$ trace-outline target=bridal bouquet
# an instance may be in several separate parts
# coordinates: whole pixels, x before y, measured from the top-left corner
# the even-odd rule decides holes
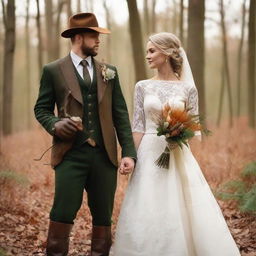
[[[165,135],[167,143],[166,147],[164,151],[156,161],[155,160],[156,165],[162,168],[168,169],[170,156],[170,151],[174,149],[178,146],[182,148],[183,144],[188,146],[188,140],[194,136],[196,131],[201,131],[202,127],[200,123],[200,119],[199,115],[193,115],[189,113],[190,109],[186,108],[179,108],[176,106],[171,107],[168,103],[162,108],[162,114],[158,118],[158,122],[157,135],[160,136]]]

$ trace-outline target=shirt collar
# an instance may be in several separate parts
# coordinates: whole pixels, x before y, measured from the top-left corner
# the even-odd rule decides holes
[[[77,67],[78,67],[80,63],[83,59],[84,58],[82,58],[76,54],[71,50],[70,54],[72,61],[77,69]],[[93,66],[92,65],[92,58],[93,57],[89,56],[86,58],[85,59],[88,63],[89,67]]]

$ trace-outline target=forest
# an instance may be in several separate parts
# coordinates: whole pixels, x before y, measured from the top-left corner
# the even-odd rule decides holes
[[[133,104],[134,88],[137,81],[151,78],[155,73],[148,68],[145,57],[146,53],[146,45],[149,35],[160,32],[171,32],[179,37],[186,52],[191,66],[199,97],[199,110],[211,135],[203,138],[202,142],[193,145],[192,150],[222,210],[223,214],[242,256],[256,256],[256,250],[256,101],[256,0],[90,0],[1,0],[0,15],[0,60],[1,64],[0,75],[0,256],[19,255],[44,255],[49,216],[54,194],[54,173],[49,164],[51,151],[47,152],[41,161],[34,161],[47,149],[51,146],[51,137],[35,119],[33,110],[37,97],[43,66],[70,53],[70,40],[61,37],[60,33],[67,27],[68,18],[75,13],[92,12],[97,16],[100,26],[111,30],[111,35],[101,35],[99,53],[96,59],[117,66],[122,90],[128,107],[131,123],[133,118]],[[91,216],[84,195],[84,203],[80,210],[71,236],[70,255],[89,255],[91,227]],[[112,231],[114,236],[116,224],[127,185],[130,177],[119,175],[114,207]]]

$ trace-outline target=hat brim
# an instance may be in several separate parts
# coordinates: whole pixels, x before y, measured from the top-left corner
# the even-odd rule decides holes
[[[111,33],[110,30],[106,29],[107,28],[95,27],[88,27],[80,28],[82,27],[79,27],[75,28],[71,28],[66,30],[61,33],[61,36],[65,38],[70,38],[77,34],[90,31],[95,31],[102,34],[109,34]]]

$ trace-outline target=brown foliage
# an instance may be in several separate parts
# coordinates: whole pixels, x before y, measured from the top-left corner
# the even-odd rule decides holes
[[[0,154],[0,171],[9,170],[24,174],[28,177],[30,183],[26,186],[17,185],[13,182],[4,182],[0,179],[1,184],[0,197],[0,247],[7,251],[7,255],[43,255],[48,225],[48,216],[51,206],[53,198],[53,180],[54,174],[52,169],[43,163],[49,163],[49,153],[40,163],[32,160],[39,157],[42,152],[50,146],[50,137],[41,129],[31,131],[18,133],[4,138],[3,143],[2,154]],[[192,149],[205,175],[207,180],[213,189],[223,182],[240,177],[239,173],[246,164],[254,160],[256,155],[256,140],[255,131],[247,127],[246,120],[240,119],[234,128],[230,129],[225,123],[218,129],[212,126],[213,135],[206,138],[202,145],[196,141],[192,145]],[[232,233],[243,255],[251,256],[256,254],[256,222],[255,218],[241,213],[235,209],[233,204],[219,201],[219,203]],[[86,196],[84,196],[84,203],[78,214],[71,238],[70,255],[74,256],[82,253],[87,254],[90,245],[91,219],[88,208],[86,205]],[[119,176],[119,184],[117,189],[113,219],[113,231],[114,231],[128,180],[128,176]]]

